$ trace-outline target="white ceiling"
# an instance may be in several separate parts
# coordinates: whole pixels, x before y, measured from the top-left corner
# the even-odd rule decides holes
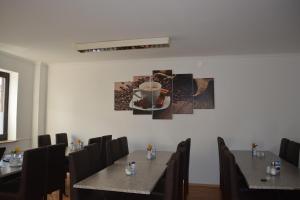
[[[50,62],[81,61],[112,59],[121,59],[184,56],[197,56],[239,54],[252,54],[300,52],[300,0],[295,0],[0,0],[0,50],[8,52],[35,60]],[[170,48],[95,53],[89,54],[80,54],[76,52],[73,45],[78,42],[88,42],[155,37],[170,36],[172,41]]]

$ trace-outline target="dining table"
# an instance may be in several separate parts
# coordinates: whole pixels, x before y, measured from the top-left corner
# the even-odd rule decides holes
[[[232,152],[235,158],[236,162],[246,181],[250,189],[281,190],[300,190],[300,168],[297,167],[286,161],[273,153],[269,151],[264,151],[264,156],[252,156],[252,151],[233,150]],[[273,175],[267,174],[267,167],[272,165],[270,164],[275,161],[280,161],[280,171],[277,175]]]
[[[114,192],[118,192],[138,194],[150,195],[154,188],[157,183],[163,175],[167,167],[167,163],[172,155],[172,152],[164,151],[157,151],[155,159],[148,160],[146,156],[147,152],[142,150],[138,150],[133,152],[126,156],[116,161],[110,166],[90,176],[75,184],[73,188],[105,191]],[[127,175],[125,172],[126,166],[127,168],[129,162],[135,162],[136,166],[136,173],[133,175]]]
[[[17,174],[21,172],[22,168],[21,166],[12,166],[8,163],[10,162],[6,162],[2,160],[0,162],[0,179],[8,177],[12,175],[13,175]]]

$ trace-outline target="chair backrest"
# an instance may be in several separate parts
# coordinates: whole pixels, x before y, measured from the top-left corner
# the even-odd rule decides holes
[[[179,159],[174,153],[168,163],[166,171],[165,187],[164,194],[164,200],[178,200],[178,195],[177,195],[179,187],[178,185],[179,183],[178,177],[179,169],[179,162],[181,162],[177,159]]]
[[[226,160],[225,155],[225,153],[230,150],[228,148],[226,145],[221,145],[220,148],[220,156],[221,168],[222,180],[223,187],[221,188],[222,190],[222,199],[226,200],[230,200],[231,196],[230,189],[230,181],[229,168],[229,164],[228,157]]]
[[[64,145],[68,146],[68,140],[67,133],[57,133],[56,136],[56,144],[66,144]]]
[[[66,159],[65,154],[65,148],[66,148],[64,144],[59,144],[55,145],[47,146],[48,154],[47,164],[48,168],[46,190],[47,193],[51,193],[57,190],[62,189],[64,188],[65,180],[65,163]]]
[[[224,148],[223,151],[224,158],[224,162],[227,174],[225,177],[226,177],[225,187],[226,186],[228,187],[224,188],[228,190],[228,196],[226,196],[225,200],[239,200],[240,198],[239,182],[238,175],[238,171],[236,162],[234,156],[230,151],[228,148]]]
[[[19,191],[20,199],[25,200],[41,200],[45,193],[46,178],[47,170],[47,148],[43,147],[39,148],[38,148],[25,151],[23,160],[21,176],[20,187]]]
[[[219,159],[219,170],[220,182],[220,186],[222,193],[223,191],[223,185],[224,187],[223,178],[223,163],[221,157],[221,150],[222,148],[220,147],[225,146],[225,142],[223,138],[219,137],[217,139],[218,143],[218,147]]]
[[[88,151],[87,149],[85,149],[69,154],[69,159],[70,179],[70,191],[71,199],[74,200],[79,200],[79,190],[73,188],[73,185],[78,182],[91,175],[90,166],[89,156]]]
[[[281,141],[280,148],[279,157],[286,160],[287,156],[287,149],[289,141],[287,138],[282,138]]]
[[[185,140],[185,149],[186,147],[185,151],[186,153],[185,160],[185,164],[184,181],[184,190],[185,198],[189,191],[189,172],[190,156],[191,140],[191,138],[189,138]]]
[[[90,138],[88,141],[89,146],[91,144],[97,143],[101,143],[102,141],[102,137],[96,137],[94,138]]]
[[[1,160],[5,152],[6,148],[7,147],[0,147],[0,160]]]
[[[121,153],[122,157],[127,155],[129,154],[128,143],[127,137],[122,137],[118,138],[118,139],[121,150]]]
[[[108,166],[114,163],[114,161],[115,161],[122,157],[121,154],[121,150],[119,142],[117,139],[113,139],[115,140],[112,140],[108,142],[107,143],[106,148],[106,152],[107,166]]]
[[[51,139],[50,135],[46,134],[44,135],[39,135],[38,138],[38,147],[41,147],[51,145]]]
[[[99,143],[95,143],[93,144],[87,145],[85,148],[87,149],[89,158],[90,166],[90,173],[93,174],[103,169],[103,160],[101,158],[101,144]]]
[[[299,143],[293,141],[289,141],[288,143],[286,155],[287,155],[286,158],[287,161],[296,166],[298,166],[299,161],[299,157],[300,145]]]
[[[184,195],[183,184],[184,180],[184,176],[186,169],[186,145],[185,141],[183,141],[179,143],[177,147],[176,154],[179,154],[178,163],[179,171],[178,178],[179,182],[178,184],[179,186],[178,195],[177,195],[180,200],[183,199]]]
[[[107,152],[108,142],[112,140],[112,135],[104,135],[106,136],[102,136],[101,147],[101,159],[105,161],[104,167],[108,166],[107,164],[107,160],[109,160],[109,158],[107,158],[107,154],[108,154]]]

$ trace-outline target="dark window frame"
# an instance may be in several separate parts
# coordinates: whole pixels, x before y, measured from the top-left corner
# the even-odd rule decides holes
[[[4,110],[3,127],[3,133],[4,134],[0,135],[0,141],[7,140],[8,138],[8,112],[9,94],[9,90],[10,74],[6,72],[0,71],[0,77],[5,79],[5,91],[4,106]]]

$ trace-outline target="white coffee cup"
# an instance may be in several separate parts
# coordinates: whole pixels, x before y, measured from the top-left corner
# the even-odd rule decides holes
[[[136,89],[134,90],[134,94],[138,91],[140,91],[141,95],[141,97],[145,99],[150,103],[155,103],[155,102],[159,96],[160,95],[161,85],[159,82],[145,82],[141,84],[140,84],[138,89]]]

